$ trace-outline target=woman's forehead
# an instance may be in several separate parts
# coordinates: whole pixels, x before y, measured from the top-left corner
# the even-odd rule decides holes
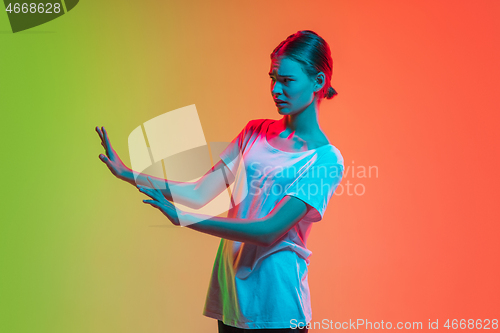
[[[298,75],[303,74],[303,72],[301,64],[294,60],[289,58],[283,57],[279,57],[281,58],[276,58],[272,59],[270,72],[285,76],[290,75]]]

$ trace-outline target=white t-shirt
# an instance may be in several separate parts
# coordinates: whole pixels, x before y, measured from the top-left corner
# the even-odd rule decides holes
[[[222,321],[227,325],[248,329],[281,328],[289,328],[292,322],[307,324],[312,318],[307,269],[311,252],[306,247],[307,238],[313,223],[321,220],[331,197],[342,178],[344,167],[343,157],[338,149],[330,144],[314,149],[302,152],[288,152],[277,149],[270,145],[266,138],[266,133],[270,124],[276,120],[258,119],[250,121],[240,133],[219,156],[235,176],[233,195],[236,204],[228,210],[228,217],[247,218],[260,218],[268,215],[285,195],[297,197],[306,203],[308,207],[307,214],[290,230],[271,246],[264,246],[222,239],[216,256],[203,314]]]

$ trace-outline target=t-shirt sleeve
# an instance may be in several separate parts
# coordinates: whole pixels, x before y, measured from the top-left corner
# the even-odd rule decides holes
[[[302,221],[311,222],[317,222],[322,220],[329,201],[339,184],[342,178],[344,170],[344,165],[342,156],[338,153],[330,153],[325,156],[319,158],[300,176],[286,189],[285,194],[299,198],[307,204],[308,208],[307,212]]]
[[[236,175],[239,164],[242,159],[242,154],[255,125],[256,120],[250,120],[247,124],[241,131],[229,144],[219,156],[221,159],[231,171],[233,175]]]

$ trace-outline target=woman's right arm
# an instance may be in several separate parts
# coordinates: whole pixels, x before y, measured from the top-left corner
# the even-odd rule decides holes
[[[179,182],[156,177],[136,172],[137,178],[134,174],[134,171],[126,167],[112,147],[105,128],[95,127],[101,139],[101,143],[106,151],[106,155],[102,154],[99,155],[101,161],[105,163],[113,174],[118,178],[127,182],[133,185],[151,186],[146,177],[152,181],[156,187],[160,189],[167,200],[187,206],[194,209],[199,209],[216,197],[234,181],[234,177],[224,162],[220,161],[201,178],[194,182]]]
[[[179,182],[155,177],[140,173],[135,180],[133,172],[130,168],[122,174],[121,179],[135,186],[140,185],[148,187],[152,185],[148,182],[147,177],[160,190],[167,200],[187,206],[194,209],[198,209],[204,206],[216,197],[234,181],[234,177],[223,162],[221,160],[201,178],[194,182]]]

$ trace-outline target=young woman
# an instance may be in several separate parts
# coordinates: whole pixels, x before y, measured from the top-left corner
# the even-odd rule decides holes
[[[271,55],[271,93],[281,119],[252,119],[220,155],[221,160],[198,181],[190,183],[167,180],[141,174],[134,180],[133,171],[125,166],[111,146],[105,129],[96,128],[106,152],[101,158],[115,176],[136,186],[151,199],[143,201],[158,209],[175,225],[185,225],[189,228],[221,238],[214,266],[203,314],[218,320],[219,332],[307,332],[306,324],[312,320],[307,270],[311,253],[305,245],[313,223],[321,220],[331,197],[342,178],[344,163],[340,151],[330,143],[318,124],[318,113],[321,101],[325,98],[329,99],[337,94],[330,84],[332,72],[332,60],[328,44],[314,32],[306,30],[291,35],[277,46]],[[195,208],[203,207],[234,182],[233,203],[227,218],[188,213],[175,208],[172,198],[184,205]],[[227,177],[228,183],[219,181],[221,170]]]

